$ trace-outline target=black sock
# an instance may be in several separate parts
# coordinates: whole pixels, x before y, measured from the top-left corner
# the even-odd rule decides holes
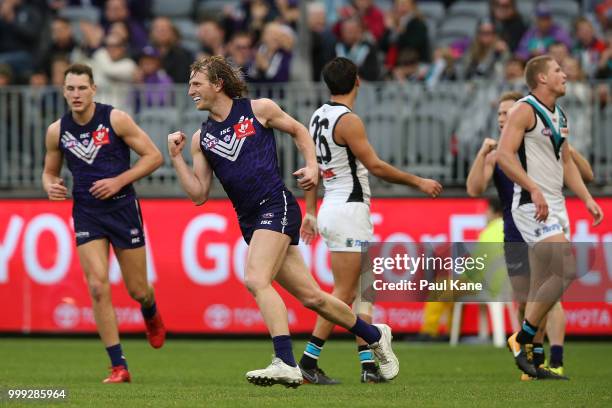
[[[315,336],[312,336],[307,344],[303,355],[302,355],[299,365],[304,369],[309,370],[317,368],[318,364],[318,360],[323,347],[325,342],[326,341]]]
[[[376,366],[373,354],[367,345],[358,345],[358,351],[361,365],[363,370],[372,371],[376,371]]]
[[[552,368],[556,368],[562,366],[563,366],[563,346],[561,345],[552,345],[550,348],[550,354],[551,352],[550,361],[550,365]]]
[[[153,318],[157,311],[155,302],[153,302],[150,306],[146,307],[145,306],[141,306],[141,312],[143,316],[144,319],[149,319]]]
[[[533,343],[533,363],[536,368],[544,364],[545,358],[544,348],[542,343]]]
[[[518,343],[523,344],[531,344],[536,333],[539,327],[530,324],[526,318],[523,322],[521,331],[518,333],[517,338]]]

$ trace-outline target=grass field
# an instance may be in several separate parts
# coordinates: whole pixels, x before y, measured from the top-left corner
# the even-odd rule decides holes
[[[452,349],[445,344],[427,345],[397,341],[395,349],[401,362],[401,374],[390,384],[359,384],[359,369],[354,343],[347,341],[329,341],[323,352],[321,366],[344,383],[338,386],[322,387],[306,385],[294,390],[279,386],[260,388],[247,383],[243,375],[247,370],[264,367],[269,363],[272,351],[270,343],[263,340],[170,340],[162,350],[152,350],[144,340],[124,340],[123,344],[132,375],[132,384],[108,385],[99,384],[106,374],[107,357],[100,343],[94,339],[42,339],[0,338],[0,388],[68,388],[68,400],[54,405],[66,407],[238,407],[281,406],[290,408],[331,406],[372,407],[500,406],[577,407],[612,407],[612,343],[572,343],[567,346],[565,365],[571,381],[543,381],[521,382],[508,352],[490,347],[465,345]],[[19,403],[0,399],[0,406],[15,407],[19,406],[36,407],[49,405],[41,402]],[[296,357],[303,349],[305,341],[295,341]]]

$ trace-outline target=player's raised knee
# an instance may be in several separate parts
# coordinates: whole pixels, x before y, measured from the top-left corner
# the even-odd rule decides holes
[[[325,302],[324,292],[318,288],[315,290],[310,291],[302,295],[299,300],[307,309],[317,310],[321,308]]]

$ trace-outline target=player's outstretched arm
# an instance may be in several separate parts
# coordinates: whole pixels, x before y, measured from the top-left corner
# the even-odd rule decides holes
[[[47,194],[50,200],[65,200],[67,195],[67,189],[63,184],[63,180],[59,177],[63,161],[63,156],[59,146],[60,121],[58,120],[48,127],[45,139],[46,150],[42,180],[43,187]]]
[[[293,173],[298,179],[298,185],[305,190],[310,190],[317,184],[319,169],[316,159],[316,155],[314,143],[306,127],[282,110],[276,103],[271,100],[266,98],[252,100],[252,108],[255,115],[260,123],[269,128],[273,128],[291,135],[305,160],[306,166]]]
[[[546,220],[548,215],[548,206],[544,197],[537,185],[528,175],[521,165],[516,156],[518,150],[524,138],[525,131],[533,126],[535,118],[533,116],[532,108],[525,103],[520,103],[510,109],[507,121],[502,132],[497,151],[497,162],[506,175],[514,182],[518,184],[524,189],[530,192],[532,202],[536,207],[536,220],[542,222]]]
[[[406,185],[417,188],[424,193],[434,198],[441,194],[442,188],[441,184],[434,180],[422,178],[407,172],[403,172],[382,160],[378,157],[375,151],[368,141],[365,127],[359,117],[353,113],[349,113],[342,116],[337,123],[334,132],[334,136],[339,143],[348,145],[355,156],[373,175],[391,183]]]
[[[564,176],[564,181],[567,187],[571,189],[585,204],[588,210],[594,218],[593,226],[599,225],[603,218],[603,212],[596,202],[593,199],[585,185],[581,175],[574,161],[570,152],[570,147],[567,143],[562,146],[562,153]]]
[[[184,160],[182,155],[182,151],[186,143],[186,138],[183,132],[179,131],[168,135],[168,147],[170,156],[174,167],[177,173],[179,181],[183,189],[191,200],[197,205],[203,205],[208,199],[212,178],[212,170],[208,162],[199,147],[200,139],[200,129],[193,134],[191,142],[191,151],[193,162],[193,169],[190,169]]]
[[[112,109],[110,117],[111,125],[118,136],[134,151],[140,156],[137,162],[131,168],[112,178],[97,180],[92,186],[89,191],[95,197],[102,200],[110,198],[120,191],[123,187],[140,179],[150,174],[163,164],[163,158],[160,151],[155,145],[147,134],[141,129],[127,113],[117,109]]]
[[[568,143],[569,150],[571,157],[575,164],[584,182],[588,183],[592,182],[594,178],[594,174],[591,166],[584,156],[583,156]]]
[[[467,193],[472,197],[478,197],[485,191],[493,174],[496,161],[496,154],[495,149],[497,142],[493,139],[489,138],[485,138],[471,168],[466,181]]]

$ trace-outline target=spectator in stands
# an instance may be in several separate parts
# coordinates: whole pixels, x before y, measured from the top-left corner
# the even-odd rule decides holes
[[[279,22],[288,25],[294,29],[297,29],[297,24],[299,20],[300,15],[299,4],[299,0],[275,0],[275,6],[278,11],[279,15]]]
[[[506,42],[511,52],[515,52],[519,44],[520,40],[528,28],[520,14],[516,6],[515,0],[490,0],[491,19],[492,19],[496,32],[500,39]]]
[[[108,33],[112,25],[117,22],[123,22],[128,26],[130,40],[129,45],[129,49],[134,50],[140,50],[147,45],[148,37],[147,32],[142,23],[131,17],[128,5],[127,0],[107,0],[105,7],[102,23],[105,33]]]
[[[197,34],[198,41],[201,45],[201,49],[198,55],[198,58],[205,56],[221,55],[221,56],[225,54],[225,45],[223,28],[217,20],[204,20],[199,24]]]
[[[22,0],[4,0],[0,2],[0,64],[8,64],[16,75],[18,80],[26,80],[32,69],[34,64],[33,53],[36,51],[43,21],[43,13],[41,9],[34,4],[30,2]]]
[[[153,20],[151,27],[151,41],[153,46],[157,49],[161,56],[162,67],[175,83],[184,83],[188,82],[189,74],[189,68],[194,59],[194,57],[192,53],[180,45],[180,33],[168,17],[158,17]]]
[[[436,86],[441,81],[450,81],[458,79],[455,64],[456,60],[450,47],[439,47],[434,51],[433,60],[428,69],[425,75],[424,80],[427,87],[432,88]]]
[[[606,41],[607,48],[601,54],[599,62],[597,66],[596,79],[608,79],[612,78],[612,30],[607,32]]]
[[[236,32],[230,40],[226,48],[227,52],[226,58],[235,66],[239,68],[246,77],[248,68],[252,61],[253,57],[252,40],[250,34],[245,32]]]
[[[64,73],[71,63],[69,59],[66,56],[60,55],[54,57],[51,62],[50,67],[50,73],[51,84],[56,87],[62,88],[64,83]]]
[[[7,64],[0,64],[0,88],[6,86],[11,85],[12,83],[13,73],[11,67]]]
[[[417,54],[412,50],[406,49],[399,52],[397,59],[397,63],[393,68],[391,72],[387,74],[387,79],[394,80],[401,82],[412,81],[422,81],[425,77],[429,68],[428,64],[420,62]]]
[[[253,40],[258,43],[264,27],[267,23],[274,21],[278,15],[273,3],[269,0],[243,0],[241,4],[242,13],[244,17],[242,21],[238,23],[238,29],[250,32],[253,34]]]
[[[548,54],[549,54],[561,65],[566,58],[570,57],[570,52],[568,48],[565,43],[559,42],[555,42],[549,46],[548,50]]]
[[[342,20],[335,25],[334,32],[339,38],[341,35],[341,25],[342,21],[353,17],[358,17],[361,21],[364,29],[369,36],[371,36],[370,40],[373,42],[377,42],[381,40],[385,30],[385,17],[383,12],[375,4],[374,0],[351,0],[348,5],[340,9],[339,14]]]
[[[111,34],[106,37],[105,42],[105,46],[94,52],[89,63],[91,65],[96,83],[100,89],[98,95],[101,102],[107,103],[122,109],[126,109],[127,85],[132,84],[136,68],[135,62],[128,56],[127,49],[127,44],[116,34]],[[103,89],[104,95],[100,92]]]
[[[386,30],[380,42],[381,49],[386,53],[385,61],[385,65],[388,70],[392,70],[396,64],[398,55],[404,51],[410,51],[417,56],[419,62],[430,62],[430,45],[429,41],[428,30],[423,18],[418,11],[415,0],[395,0],[393,7],[387,14],[385,21],[386,25]]]
[[[340,41],[336,44],[334,57],[344,57],[349,59],[355,63],[359,69],[358,73],[361,79],[369,81],[377,81],[380,77],[380,66],[377,55],[378,51],[376,46],[366,39],[361,19],[357,17],[353,17],[342,21]]]
[[[516,85],[524,82],[524,76],[525,62],[519,58],[513,57],[506,61],[504,71],[504,81],[509,84]]]
[[[490,20],[485,20],[480,22],[477,28],[475,37],[465,57],[465,66],[466,70],[465,75],[465,79],[500,79],[503,75],[503,69],[505,62],[509,57],[509,52],[507,44],[502,40],[497,37],[493,24]]]
[[[335,37],[331,31],[327,26],[326,15],[326,9],[324,4],[320,2],[312,2],[307,5],[307,21],[310,32],[310,56],[312,76],[312,81],[321,81],[321,73],[325,64],[333,58],[335,42]]]
[[[550,8],[547,3],[543,2],[537,4],[535,12],[536,17],[535,26],[528,30],[521,39],[516,55],[522,59],[527,60],[535,56],[545,54],[548,50],[551,44],[558,42],[563,42],[569,50],[571,47],[571,40],[569,34],[560,26],[553,21],[553,17]]]
[[[99,24],[87,21],[79,21],[79,28],[82,34],[83,38],[81,43],[79,55],[75,56],[74,61],[80,61],[84,58],[91,57],[92,53],[102,46],[104,41],[105,35],[103,27]]]
[[[62,57],[71,58],[71,55],[76,46],[71,26],[69,20],[61,17],[55,17],[51,23],[51,41],[46,50],[45,50],[40,54],[36,65],[38,70],[44,70],[47,75],[51,76],[51,63],[54,58]]]
[[[140,54],[137,67],[134,74],[134,83],[146,86],[135,89],[135,109],[137,112],[144,107],[161,107],[169,105],[172,99],[172,80],[162,68],[160,53],[152,46],[145,46]]]
[[[605,42],[596,37],[593,25],[586,17],[580,17],[576,20],[575,27],[575,32],[576,40],[572,52],[575,57],[580,61],[581,65],[586,71],[587,76],[592,78],[595,74],[600,57],[602,53],[606,48]]]
[[[608,29],[612,29],[612,0],[600,0],[596,7],[595,6],[596,15],[598,19],[602,31],[607,31]]]
[[[260,43],[255,54],[254,60],[248,70],[248,77],[251,82],[281,83],[289,81],[290,67],[294,42],[294,34],[290,27],[274,22],[266,24],[262,33]]]

